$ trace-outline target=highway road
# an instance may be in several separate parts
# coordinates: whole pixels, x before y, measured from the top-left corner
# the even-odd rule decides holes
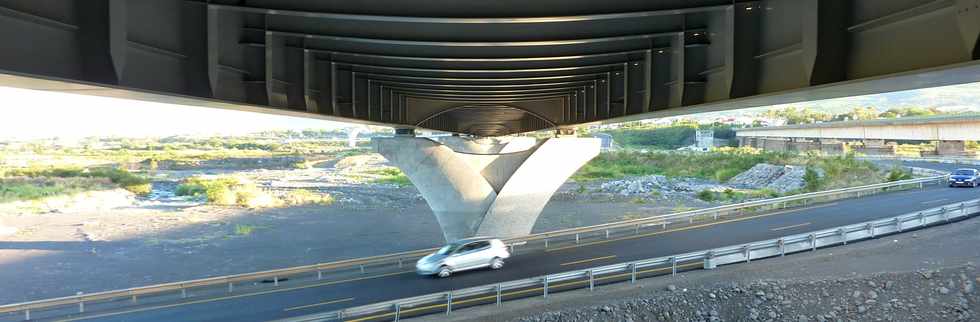
[[[243,294],[189,301],[184,303],[145,307],[72,318],[66,321],[261,321],[296,316],[395,299],[537,276],[564,271],[620,262],[650,258],[761,240],[877,219],[976,198],[980,195],[980,189],[952,188],[941,186],[931,186],[921,190],[909,190],[813,205],[802,209],[792,209],[629,236],[590,240],[577,244],[554,245],[546,251],[514,256],[501,271],[484,270],[459,273],[447,279],[418,276],[407,267],[402,271],[315,283],[298,283],[258,294]]]
[[[749,216],[702,223],[684,227],[646,232],[639,235],[615,236],[609,239],[587,239],[578,244],[571,243],[553,244],[548,250],[518,255],[508,260],[504,269],[497,271],[484,270],[458,273],[446,280],[416,275],[408,264],[402,271],[370,273],[346,278],[329,279],[322,281],[300,281],[285,283],[277,288],[269,287],[257,293],[245,293],[214,297],[190,298],[181,302],[167,302],[127,308],[116,311],[93,312],[83,316],[60,316],[54,321],[261,321],[304,315],[400,298],[484,285],[590,267],[675,254],[768,239],[888,217],[980,197],[980,189],[954,188],[931,186],[925,189],[902,191],[812,205],[802,209],[790,209]],[[902,162],[906,166],[915,166],[946,171],[965,166],[953,164]],[[1,321],[16,317],[4,316]]]

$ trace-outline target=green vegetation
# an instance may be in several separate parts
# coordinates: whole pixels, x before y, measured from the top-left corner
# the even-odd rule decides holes
[[[803,108],[791,107],[783,109],[773,110],[769,110],[761,115],[769,118],[785,120],[787,124],[806,124],[831,121],[866,120],[883,119],[905,117],[913,117],[943,115],[952,113],[942,111],[936,108],[911,107],[901,108],[893,108],[883,112],[869,106],[870,107],[857,107],[848,112],[834,115],[826,112],[818,111],[808,108]]]
[[[628,125],[618,129],[602,132],[612,136],[614,141],[621,146],[633,148],[674,149],[694,144],[695,134],[696,130],[701,129],[703,130],[708,129],[714,130],[714,137],[718,139],[730,139],[734,138],[734,131],[731,126],[721,125],[699,125],[695,123],[678,122],[669,126],[643,126],[638,124]]]
[[[236,224],[235,228],[234,229],[234,234],[240,236],[247,236],[252,234],[257,228],[257,227],[253,225],[241,224]]]
[[[804,176],[807,185],[801,192],[818,191],[884,182],[890,174],[884,174],[871,162],[856,159],[853,154],[838,156],[825,156],[815,152],[802,155],[796,154],[764,151],[748,147],[720,148],[711,153],[699,153],[693,154],[665,152],[640,153],[625,151],[604,153],[592,160],[571,177],[579,182],[602,179],[607,180],[633,176],[662,175],[669,177],[693,177],[724,182],[760,163],[803,166],[808,167]],[[703,200],[710,201],[737,201],[752,198],[777,196],[773,191],[764,190],[728,191],[722,192],[702,191],[697,196]]]
[[[790,107],[785,109],[773,109],[766,111],[763,115],[769,118],[785,120],[787,124],[806,124],[829,121],[834,117],[828,113],[815,111],[808,108],[802,108]]]
[[[297,189],[299,190],[293,190],[281,197],[282,201],[287,205],[303,205],[310,204],[329,205],[333,203],[334,199],[331,195],[315,193],[308,190]]]
[[[222,176],[218,177],[193,177],[187,179],[177,187],[175,194],[179,196],[194,196],[205,197],[210,204],[230,206],[235,205],[250,208],[263,208],[311,204],[330,205],[335,200],[328,194],[320,194],[305,190],[294,190],[278,197],[257,187],[254,183],[231,176]]]
[[[741,202],[749,199],[768,198],[773,198],[781,196],[778,192],[769,189],[749,190],[741,190],[727,189],[721,192],[708,190],[702,190],[697,194],[697,198],[704,201],[711,202],[717,201],[724,202]]]
[[[88,168],[74,167],[61,168],[49,167],[31,167],[29,168],[12,168],[0,169],[0,178],[31,178],[35,179],[72,178],[106,179],[117,186],[139,195],[148,194],[151,190],[151,184],[149,179],[132,173],[124,169],[105,167]],[[97,189],[107,189],[106,185],[93,183],[82,183],[86,180],[31,180],[44,187],[39,187],[32,192],[23,191],[17,195],[30,196],[46,196],[65,195]],[[11,189],[5,181],[3,187],[5,191]],[[21,180],[20,185],[26,184],[27,181]],[[36,199],[40,197],[28,197],[27,199]],[[15,195],[10,191],[10,196]],[[28,188],[17,188],[21,190]]]
[[[812,173],[807,173],[803,176],[807,183],[806,189],[808,192],[857,186],[879,183],[885,181],[877,167],[869,161],[859,160],[851,153],[839,156],[823,156],[815,151],[796,157],[792,164],[805,165]],[[815,173],[820,170],[823,174]]]
[[[412,184],[405,174],[397,168],[390,167],[378,170],[370,171],[368,173],[379,176],[371,181],[374,183],[393,184],[403,187],[408,186]]]
[[[878,115],[881,118],[913,117],[922,116],[928,116],[946,114],[946,113],[935,108],[907,107],[909,108],[893,108],[886,111]]]
[[[112,183],[105,179],[87,178],[22,178],[0,178],[0,203],[30,200],[36,200],[51,197],[70,195],[91,191],[110,189],[115,187]]]
[[[335,132],[333,136],[316,131],[286,131],[290,133],[268,132],[249,136],[196,138],[191,137],[139,138],[88,138],[74,145],[66,146],[42,140],[14,145],[0,149],[4,154],[32,156],[42,155],[56,159],[67,157],[77,160],[85,160],[90,163],[111,164],[127,164],[150,170],[165,169],[177,166],[194,166],[203,161],[224,159],[287,157],[302,158],[293,165],[299,167],[310,166],[305,161],[337,156],[341,157],[348,153],[362,153],[368,149],[361,148],[353,149],[346,147],[346,142],[331,139],[346,138],[346,134]]]
[[[912,174],[907,171],[900,168],[896,167],[888,171],[886,179],[889,183],[890,182],[905,180],[912,179]]]
[[[722,182],[727,180],[759,163],[787,164],[794,155],[784,153],[764,152],[757,149],[744,147],[742,148],[718,148],[715,153],[689,154],[658,152],[650,153],[618,152],[604,153],[594,159],[581,168],[573,177],[576,181],[587,181],[599,179],[612,179],[630,176],[638,176],[658,174],[670,177],[695,177],[716,180]]]

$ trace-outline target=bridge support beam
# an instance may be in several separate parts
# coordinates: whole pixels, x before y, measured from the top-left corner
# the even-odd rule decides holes
[[[525,138],[516,138],[507,142],[478,140],[467,142],[454,142],[468,139],[459,137],[448,137],[447,145],[425,138],[403,136],[388,138],[376,138],[372,140],[376,150],[406,174],[428,203],[441,227],[446,240],[451,241],[474,236],[515,237],[529,234],[537,218],[555,191],[576,171],[600,152],[600,140],[592,138],[552,138],[528,144]]]

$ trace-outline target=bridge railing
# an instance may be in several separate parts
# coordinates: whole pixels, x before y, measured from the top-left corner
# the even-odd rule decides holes
[[[81,314],[109,306],[113,309],[131,305],[143,305],[154,300],[184,301],[201,297],[254,292],[265,286],[278,287],[289,279],[291,284],[299,280],[314,281],[324,280],[332,274],[363,274],[369,271],[386,270],[403,270],[406,266],[413,267],[416,260],[437,250],[433,248],[397,253],[249,273],[215,277],[70,296],[4,305],[0,306],[0,313],[22,312],[26,320],[39,311],[54,310],[64,314]],[[947,176],[936,176],[787,196],[644,218],[535,234],[505,240],[514,253],[574,245],[592,240],[600,240],[627,234],[640,234],[654,229],[665,230],[669,227],[694,224],[695,222],[747,215],[791,207],[801,207],[831,200],[863,196],[902,188],[919,188],[933,184],[945,184]]]
[[[608,284],[620,282],[634,283],[639,278],[676,274],[679,270],[698,269],[714,269],[718,266],[780,256],[859,241],[965,218],[980,213],[980,199],[974,199],[898,216],[766,240],[687,253],[595,267],[517,280],[496,284],[491,284],[353,307],[341,310],[279,320],[285,322],[328,321],[341,319],[372,320],[383,318],[398,320],[406,317],[431,314],[449,314],[454,310],[465,307],[499,304],[507,300],[540,296],[545,298],[554,292],[588,288],[592,290],[599,284]]]

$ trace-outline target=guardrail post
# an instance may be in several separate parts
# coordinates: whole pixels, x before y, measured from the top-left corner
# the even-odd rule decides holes
[[[317,280],[321,280],[322,278],[322,271],[318,270],[317,273]]]
[[[590,291],[593,291],[594,289],[594,272],[593,270],[589,270],[588,272],[589,280],[589,287]]]
[[[802,207],[804,207],[804,209],[807,205],[807,199],[802,199]]]
[[[706,252],[705,257],[703,261],[703,269],[707,270],[716,268],[716,265],[713,260],[714,255],[714,251],[710,251]]]
[[[641,225],[639,224],[638,223],[635,227],[635,234],[639,234],[639,232]]]
[[[719,212],[717,211],[713,213],[713,219],[716,220],[717,220],[719,216]]]
[[[394,321],[399,321],[400,319],[400,305],[399,303],[395,303],[394,306]]]
[[[85,312],[84,301],[79,301],[78,305],[79,309],[79,313],[83,313]]]
[[[605,232],[605,239],[609,239],[609,236],[610,234],[608,229],[607,229],[603,232]]]
[[[181,286],[181,298],[185,298],[187,297],[186,290],[186,289],[182,287],[184,286]]]
[[[873,223],[869,223],[866,225],[867,227],[870,238],[875,238],[875,234],[874,225]]]
[[[452,291],[448,292],[447,293],[447,307],[446,314],[448,315],[451,313],[452,309]]]
[[[360,271],[362,274],[365,273],[365,268],[363,264],[361,264],[359,265]]]
[[[401,268],[403,267],[403,260],[402,258],[398,258],[398,267]]]
[[[274,278],[274,286],[278,286],[279,284],[279,280],[277,276],[275,277]]]
[[[137,301],[137,295],[132,295],[131,300],[134,303],[138,302]]]
[[[839,228],[837,232],[838,234],[841,238],[843,242],[843,245],[847,245],[847,239],[845,230],[843,228]]]
[[[496,290],[496,305],[499,306],[501,305],[502,298],[501,297],[501,285],[499,284],[497,284],[495,288]]]
[[[543,297],[546,298],[547,298],[548,294],[548,287],[549,285],[547,276],[543,278]]]
[[[578,244],[580,240],[580,236],[577,232],[575,235],[575,243]]]
[[[778,241],[779,251],[780,249],[780,255],[781,257],[785,256],[785,240],[782,238],[781,237]]]
[[[894,223],[897,232],[901,232],[902,230],[902,226],[901,219],[897,217],[893,219],[895,223]]]
[[[548,248],[549,247],[549,243],[547,238],[545,238],[544,241],[544,248]]]
[[[925,217],[920,211],[917,216],[918,216],[920,226],[924,226],[925,224]]]
[[[27,320],[31,320],[30,311],[31,310],[27,309],[24,311],[25,315],[25,321]]]
[[[675,257],[671,257],[670,260],[672,272],[671,276],[675,276],[677,271],[676,259]]]
[[[631,284],[635,284],[637,276],[636,271],[637,271],[636,267],[636,263],[632,263],[630,264],[631,274],[631,278],[630,282]]]
[[[945,207],[941,207],[940,210],[943,220],[948,223],[949,222],[949,218]]]
[[[233,283],[231,282],[229,282],[228,285],[228,293],[232,293],[234,289]]]
[[[743,252],[746,259],[746,263],[748,263],[751,261],[750,254],[751,256],[751,251],[749,246],[747,245],[745,246],[743,246]]]
[[[809,237],[811,245],[811,250],[814,251],[815,251],[817,247],[816,242],[816,238],[815,234],[810,234]]]

